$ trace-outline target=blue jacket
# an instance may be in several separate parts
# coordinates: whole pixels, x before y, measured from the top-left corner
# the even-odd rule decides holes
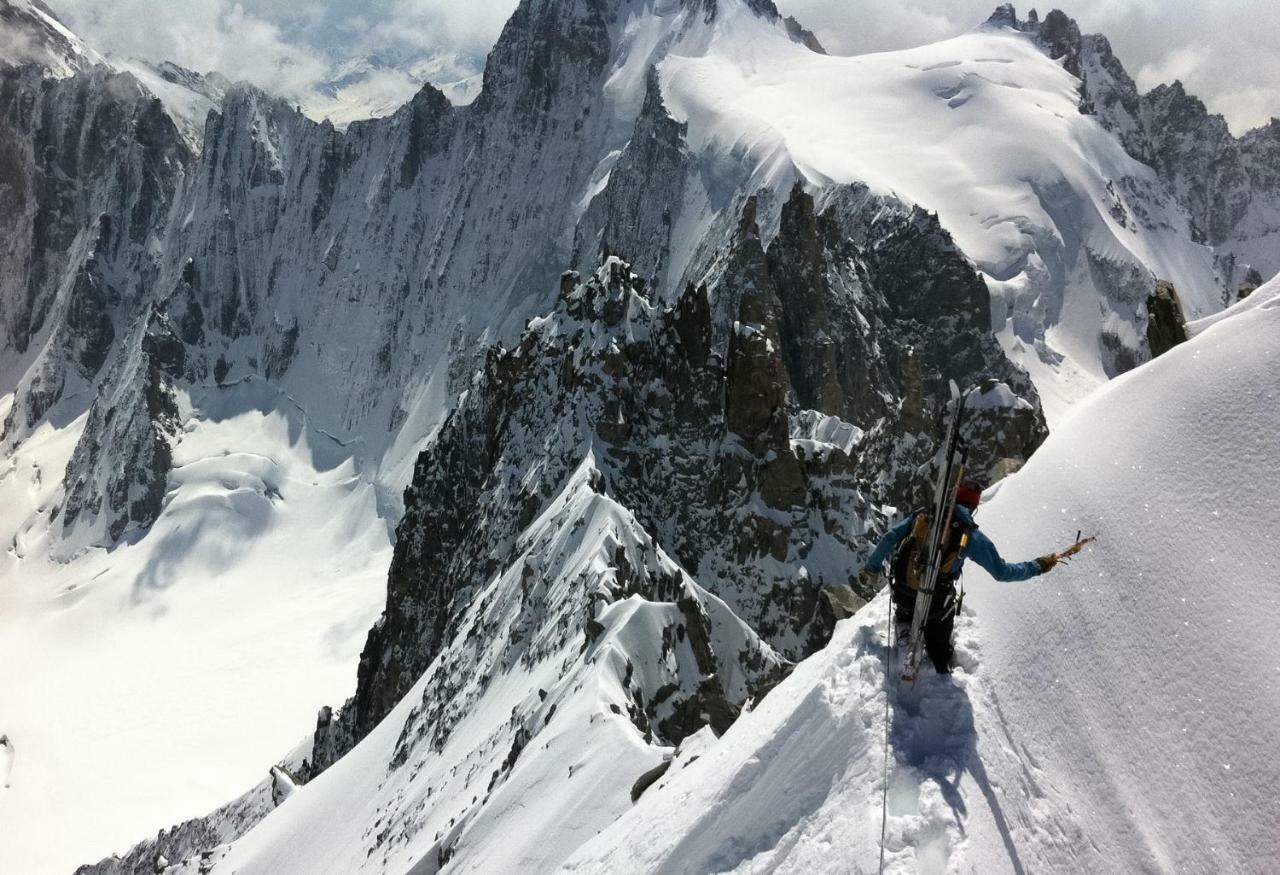
[[[1000,556],[994,544],[977,526],[967,508],[956,504],[954,511],[955,516],[970,527],[969,540],[961,556],[961,567],[956,569],[957,574],[962,570],[964,559],[971,559],[981,566],[997,581],[1022,581],[1042,574],[1038,562],[1034,560],[1017,563],[1009,563]],[[891,557],[902,539],[908,534],[917,514],[912,514],[890,529],[869,557],[865,567],[874,573],[880,573],[886,560]]]

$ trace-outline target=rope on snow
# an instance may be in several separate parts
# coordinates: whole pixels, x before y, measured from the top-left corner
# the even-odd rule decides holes
[[[889,768],[890,716],[891,716],[890,699],[893,690],[892,673],[892,652],[895,645],[894,636],[894,611],[892,585],[889,585],[889,608],[886,634],[885,713],[884,761],[883,766],[882,811],[880,841],[879,874],[883,875],[885,860],[885,842],[887,827],[887,800]],[[883,580],[883,571],[880,578]]]

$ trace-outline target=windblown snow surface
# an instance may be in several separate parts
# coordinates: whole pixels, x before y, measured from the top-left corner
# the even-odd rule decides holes
[[[1052,428],[1076,402],[1109,378],[1099,352],[1099,333],[1107,330],[1136,344],[1135,322],[1152,284],[1149,273],[1174,282],[1191,319],[1222,308],[1210,249],[1192,243],[1184,213],[1160,189],[1153,170],[1132,158],[1095,117],[1079,112],[1079,81],[1044,53],[1028,34],[989,25],[952,39],[907,50],[847,57],[817,54],[764,26],[744,8],[733,8],[692,43],[679,44],[659,66],[664,98],[674,117],[688,124],[687,140],[694,151],[734,157],[753,170],[751,185],[780,188],[794,165],[809,184],[858,183],[934,212],[986,279],[992,294],[993,326],[1010,356],[1028,369],[1038,388]],[[718,198],[711,178],[708,199]]]
[[[745,679],[736,659],[749,647],[768,649],[720,600],[699,587],[655,544],[630,512],[589,485],[599,471],[590,453],[565,487],[521,537],[520,558],[486,584],[463,616],[453,640],[396,708],[350,753],[302,788],[243,838],[214,852],[217,873],[435,872],[444,852],[450,873],[547,872],[630,807],[629,791],[636,776],[662,762],[659,749],[646,743],[625,714],[632,678],[653,689],[683,674],[696,677],[695,656],[685,639],[664,654],[662,629],[680,614],[675,602],[651,602],[637,596],[614,602],[598,618],[604,630],[594,643],[558,635],[559,617],[578,609],[582,589],[610,586],[617,554],[625,551],[630,567],[677,576],[687,596],[705,605],[715,652],[726,654],[726,688],[740,696]],[[423,733],[439,733],[443,727],[421,723],[425,692],[447,688],[459,665],[468,666],[459,700],[473,703],[455,726],[444,726],[438,751],[413,750]],[[535,608],[512,596],[529,566],[539,569]],[[518,756],[501,739],[512,724],[537,727]],[[523,661],[509,646],[513,630],[522,633],[517,653],[548,648],[554,658]],[[369,849],[372,835],[395,838]],[[449,709],[437,717],[447,725]]]
[[[204,391],[175,448],[164,515],[144,539],[108,550],[92,549],[70,562],[52,561],[45,520],[84,420],[44,426],[0,467],[0,523],[9,541],[0,559],[0,730],[14,745],[9,787],[0,790],[0,871],[8,873],[64,872],[130,846],[160,827],[203,814],[250,788],[314,727],[318,707],[351,694],[360,647],[383,602],[390,543],[387,528],[375,511],[375,495],[352,452],[310,426],[304,415],[275,390],[250,380],[236,386]]]
[[[981,570],[966,571],[968,595],[957,632],[959,668],[949,680],[927,672],[912,689],[885,680],[887,602],[882,595],[840,627],[828,648],[808,660],[715,743],[676,756],[670,771],[622,818],[582,848],[564,868],[576,872],[874,872],[879,860],[886,695],[889,706],[886,872],[1273,872],[1280,849],[1280,662],[1275,645],[1280,613],[1277,558],[1269,546],[1277,529],[1277,435],[1280,431],[1280,283],[1273,282],[1186,344],[1103,388],[1078,406],[1022,471],[1002,484],[979,511],[979,522],[1008,556],[1025,559],[1072,542],[1078,529],[1098,535],[1097,544],[1050,576],[1019,584],[995,584]]]

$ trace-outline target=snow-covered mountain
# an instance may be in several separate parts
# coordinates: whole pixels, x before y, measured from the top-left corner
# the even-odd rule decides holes
[[[1022,21],[1007,6],[969,35],[903,52],[839,59],[765,0],[524,0],[505,27],[470,103],[428,85],[388,116],[335,127],[255,88],[169,66],[100,65],[40,7],[8,2],[0,11],[46,47],[0,69],[0,392],[4,557],[6,679],[0,698],[17,763],[2,814],[21,838],[0,848],[0,863],[55,869],[106,854],[159,825],[206,813],[281,762],[304,787],[278,775],[212,817],[189,822],[106,869],[189,859],[240,836],[285,796],[297,822],[272,815],[230,853],[262,863],[300,853],[284,837],[332,817],[333,858],[370,869],[452,857],[455,867],[558,863],[628,806],[632,775],[716,730],[830,635],[836,612],[818,585],[848,584],[880,523],[875,507],[915,505],[947,383],[992,378],[973,428],[976,467],[993,479],[1020,466],[1084,393],[1149,358],[1157,279],[1170,281],[1190,318],[1216,313],[1240,283],[1272,275],[1275,126],[1206,146],[1214,121],[1193,101],[1138,94],[1101,37],[1083,36],[1062,13]],[[570,749],[602,790],[545,808],[537,843],[500,840],[532,787],[556,781]],[[69,801],[47,791],[89,771],[96,783]],[[377,72],[373,63],[334,83],[335,100]],[[55,805],[76,827],[52,848]],[[326,792],[359,802],[368,818],[322,801]],[[848,588],[834,593],[840,612],[860,601]],[[1219,170],[1208,190],[1197,168],[1208,159]],[[139,768],[159,748],[165,769]]]
[[[1276,366],[1280,359],[1280,282],[1273,282],[1181,347],[1103,388],[1077,407],[1025,468],[988,494],[976,518],[1000,545],[1016,555],[1032,555],[1085,529],[1099,539],[1085,554],[1040,581],[997,585],[979,569],[967,575],[966,614],[958,625],[959,669],[949,682],[929,675],[915,691],[885,683],[887,603],[883,595],[839,628],[827,649],[806,662],[718,740],[679,747],[668,770],[620,820],[581,846],[565,871],[869,872],[878,869],[886,742],[889,738],[885,872],[1075,872],[1164,871],[1269,872],[1280,849],[1279,768],[1274,760],[1280,704],[1272,649],[1280,605],[1275,598],[1276,558],[1255,548],[1274,528],[1275,432],[1280,423]],[[1208,464],[1229,446],[1231,464]]]
[[[425,59],[406,59],[374,57],[347,60],[336,66],[330,77],[316,88],[316,93],[302,104],[303,112],[315,119],[326,119],[343,128],[353,121],[390,116],[408,101],[428,82],[438,87],[454,105],[466,105],[475,100],[482,83],[482,65],[473,58],[456,52],[444,52]]]
[[[40,0],[5,0],[0,6],[0,60],[11,65],[35,64],[54,76],[66,77],[104,62],[103,58],[61,22],[50,8]]]

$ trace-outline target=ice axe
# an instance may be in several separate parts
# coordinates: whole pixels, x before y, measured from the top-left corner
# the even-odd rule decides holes
[[[1081,537],[1082,531],[1078,530],[1076,540],[1074,544],[1060,552],[1053,554],[1051,558],[1057,563],[1066,561],[1078,553],[1087,545],[1095,541],[1097,536],[1090,536],[1086,538]]]

